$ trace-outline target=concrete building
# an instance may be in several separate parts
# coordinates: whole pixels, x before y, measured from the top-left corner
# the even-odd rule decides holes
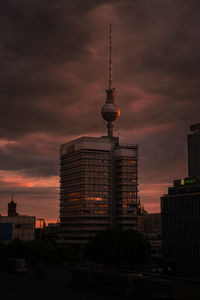
[[[138,216],[138,230],[149,242],[151,246],[151,258],[156,261],[161,259],[162,253],[162,249],[161,230],[161,213],[152,213],[148,214],[141,215]]]
[[[108,89],[106,90],[107,98],[106,102],[102,108],[102,116],[107,122],[108,135],[101,137],[82,137],[62,145],[60,149],[60,230],[61,238],[69,243],[79,244],[83,244],[87,242],[89,237],[96,234],[97,231],[106,229],[112,226],[120,225],[127,229],[130,228],[137,229],[137,214],[139,205],[138,194],[138,178],[137,174],[138,168],[138,145],[124,144],[120,143],[119,138],[113,135],[114,127],[114,121],[118,119],[120,115],[120,110],[116,103],[116,90],[112,86],[112,81],[111,42],[110,38],[110,55],[109,68],[110,68]]]
[[[109,138],[105,137],[99,138],[83,137],[61,146],[61,182],[60,215],[60,228],[62,236],[69,241],[78,243],[87,241],[89,236],[93,235],[99,230],[103,230],[111,226],[121,225],[125,228],[137,229],[138,194],[137,166],[138,150],[137,146],[131,145],[120,145],[118,138]]]
[[[59,236],[60,228],[60,223],[56,222],[57,223],[48,223],[48,225],[43,224],[43,231],[45,238],[46,239],[50,240],[54,240],[54,241],[58,240]]]
[[[192,134],[188,135],[188,153],[189,163],[188,168],[190,176],[179,180],[175,180],[173,187],[168,187],[168,194],[164,195],[161,199],[162,229],[162,234],[163,264],[166,271],[176,276],[186,278],[195,279],[200,280],[200,176],[196,176],[199,174],[199,147],[200,143],[199,124],[191,126]]]
[[[31,216],[28,216],[23,215],[14,217],[16,216],[11,217],[5,216],[0,216],[0,240],[15,240],[16,238],[24,241],[33,240],[35,239],[35,217]],[[5,235],[5,229],[7,233]],[[1,237],[4,236],[4,238]]]
[[[33,216],[19,215],[16,211],[16,204],[13,200],[13,197],[10,203],[8,203],[8,216],[0,216],[0,240],[3,241],[9,241],[13,240],[18,239],[25,241],[34,240],[35,238],[35,223],[36,219],[35,216]]]

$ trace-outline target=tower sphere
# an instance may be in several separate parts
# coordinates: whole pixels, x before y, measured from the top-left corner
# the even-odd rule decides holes
[[[101,111],[102,117],[107,121],[113,121],[117,120],[120,116],[120,108],[114,103],[105,103],[102,108]]]

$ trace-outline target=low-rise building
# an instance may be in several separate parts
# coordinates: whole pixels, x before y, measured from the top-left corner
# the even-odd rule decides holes
[[[13,240],[18,239],[26,241],[35,239],[35,217],[33,216],[19,215],[20,216],[15,216],[11,217],[7,216],[0,216],[0,240]]]
[[[13,197],[10,203],[8,203],[8,216],[0,216],[0,241],[9,241],[13,240],[18,239],[25,241],[35,240],[35,226],[36,218],[35,216],[19,215],[16,211],[16,204],[13,200]]]
[[[43,231],[46,238],[50,240],[57,240],[59,237],[60,223],[58,222],[54,223],[48,223],[48,225],[44,225],[43,227]]]
[[[161,214],[159,213],[154,213],[148,214],[149,213],[142,215],[138,216],[138,230],[149,242],[151,246],[151,255],[152,259],[161,259],[162,249],[161,230]]]

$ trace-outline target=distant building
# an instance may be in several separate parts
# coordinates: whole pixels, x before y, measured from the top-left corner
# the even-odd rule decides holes
[[[19,239],[24,241],[33,240],[35,239],[35,217],[31,216],[25,216],[21,215],[21,216],[12,217],[4,216],[0,216],[0,240],[12,240]],[[5,233],[5,229],[6,231],[8,233]]]
[[[46,239],[53,240],[57,240],[59,237],[60,225],[61,224],[57,222],[55,223],[48,223],[48,225],[44,225],[43,227],[43,231],[45,238]]]
[[[13,199],[13,195],[12,194],[12,198],[10,202],[9,204],[8,202],[8,215],[9,217],[18,216],[18,214],[16,210],[16,208],[17,204],[15,203]]]
[[[148,214],[141,215],[138,216],[138,230],[149,242],[151,246],[151,258],[155,260],[161,259],[162,249],[161,230],[161,213],[152,213]]]
[[[13,196],[12,199],[10,203],[8,203],[8,216],[0,216],[0,241],[9,241],[17,239],[24,240],[22,241],[34,240],[35,238],[35,224],[36,218],[33,216],[19,215],[16,211],[16,204],[13,200]]]
[[[188,136],[188,174],[190,177],[195,176],[200,177],[200,123],[196,123],[198,124],[191,125],[190,128],[191,132]]]

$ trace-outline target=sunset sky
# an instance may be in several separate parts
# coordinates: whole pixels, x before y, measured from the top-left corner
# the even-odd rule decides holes
[[[167,192],[167,188],[174,180],[187,176],[187,156],[186,137],[189,132],[189,125],[200,121],[200,2],[193,0],[118,0],[108,1],[86,0],[1,0],[0,5],[0,58],[1,64],[0,75],[0,214],[5,215],[12,192],[17,203],[19,213],[33,215],[50,221],[59,218],[59,148],[61,144],[83,135],[99,137],[106,134],[106,125],[101,116],[100,111],[106,97],[105,93],[108,83],[108,53],[109,23],[113,23],[113,85],[117,90],[117,101],[121,111],[121,117],[115,124],[115,134],[119,136],[121,141],[139,145],[139,191],[142,203],[147,211],[156,212],[160,210],[160,196]]]

